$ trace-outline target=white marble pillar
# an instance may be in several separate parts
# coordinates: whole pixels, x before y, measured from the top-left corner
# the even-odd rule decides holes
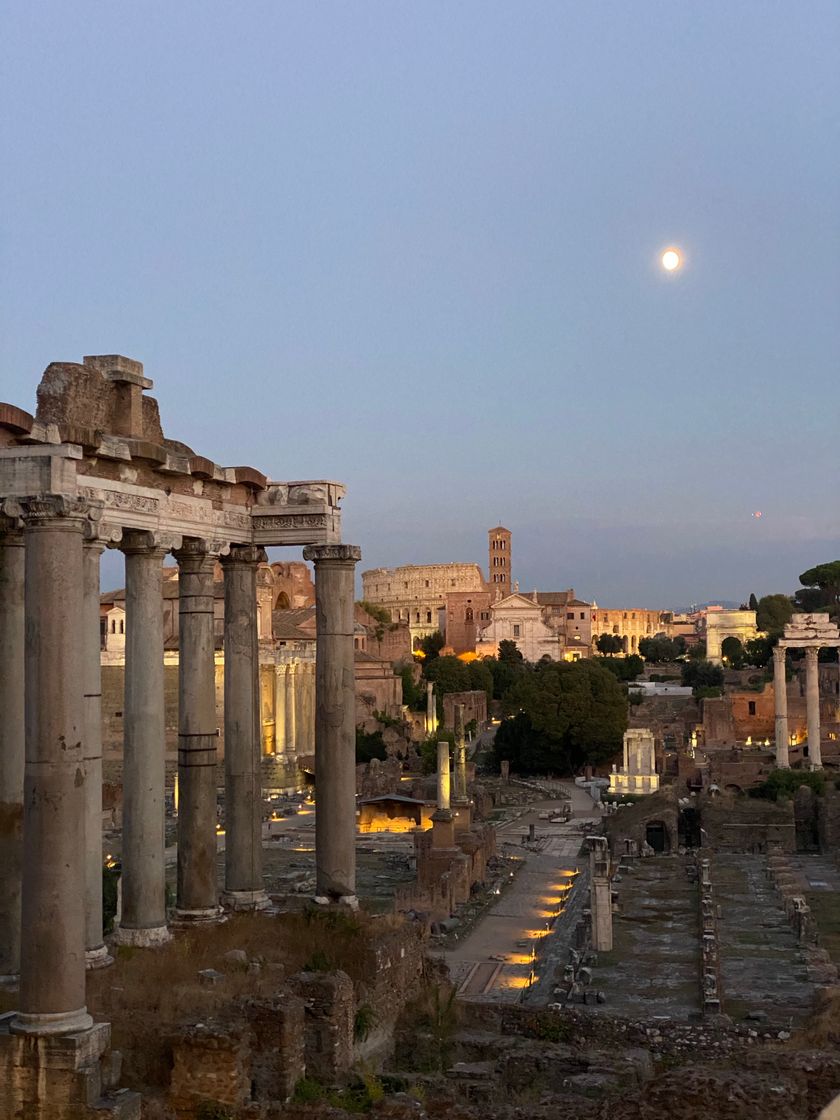
[[[26,697],[25,702],[26,746],[24,797],[21,964],[19,1010],[12,1023],[13,1031],[35,1035],[77,1033],[93,1026],[85,1005],[85,876],[84,663],[78,649],[83,620],[83,536],[87,503],[61,496],[42,496],[21,502],[25,524]]]
[[[426,733],[429,738],[433,735],[437,727],[437,719],[434,692],[434,686],[432,682],[427,682],[427,687]]]
[[[265,551],[252,546],[234,545],[223,561],[225,601],[224,634],[225,807],[226,824],[224,904],[234,910],[264,909],[269,903],[262,879],[262,849],[261,720],[256,586],[258,565],[266,561]]]
[[[218,899],[216,868],[217,844],[216,836],[217,814],[216,768],[218,743],[215,705],[214,609],[214,577],[215,561],[206,541],[190,538],[174,553],[179,565],[179,745],[178,755],[179,795],[176,920],[183,924],[218,920],[221,914]]]
[[[162,564],[167,550],[151,533],[134,532],[125,534],[122,545],[125,561],[126,597],[126,624],[123,789],[123,840],[120,920],[114,934],[117,944],[153,947],[167,943],[171,937],[166,924],[165,887],[165,740]]]
[[[98,540],[86,540],[83,546],[83,626],[80,643],[84,666],[84,762],[86,775],[85,840],[86,968],[102,968],[114,962],[104,943],[103,928],[102,778],[101,658],[100,613],[100,559],[106,545]]]
[[[307,546],[303,557],[315,563],[316,603],[316,733],[315,756],[316,797],[316,892],[319,899],[356,905],[355,833],[356,829],[355,754],[354,613],[354,570],[362,554],[357,546],[341,545]]]
[[[23,851],[23,799],[25,750],[24,681],[24,575],[25,561],[24,536],[10,522],[7,530],[0,529],[0,834],[3,838],[0,862],[0,980],[17,977],[20,967],[21,882]]]
[[[295,673],[296,667],[294,663],[288,663],[285,669],[285,732],[286,750],[299,754],[297,742],[296,716],[295,709]]]
[[[276,754],[284,753],[286,747],[286,712],[285,703],[286,699],[285,684],[285,666],[275,664],[274,671],[275,736],[274,749]]]
[[[789,768],[789,737],[787,703],[786,661],[786,647],[777,645],[773,650],[774,675],[775,723],[775,759],[777,768]]]
[[[822,769],[821,750],[820,707],[819,688],[818,661],[819,647],[809,645],[806,649],[806,705],[809,758],[810,769]]]

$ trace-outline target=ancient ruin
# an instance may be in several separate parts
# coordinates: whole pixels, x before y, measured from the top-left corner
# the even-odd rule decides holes
[[[827,613],[795,613],[773,649],[774,676],[776,766],[783,768],[789,767],[789,745],[786,673],[786,654],[788,649],[804,649],[806,665],[805,683],[807,714],[808,761],[810,769],[819,770],[822,765],[818,660],[820,648],[840,649],[840,630],[836,623],[831,622]]]
[[[219,921],[224,906],[257,910],[266,904],[261,873],[260,766],[256,572],[268,546],[305,546],[304,557],[315,564],[317,649],[315,689],[319,792],[316,895],[321,901],[355,905],[353,657],[353,577],[360,549],[341,542],[339,506],[345,487],[330,481],[273,482],[252,466],[224,467],[165,436],[142,364],[117,354],[49,365],[40,382],[35,416],[11,405],[0,405],[0,630],[3,659],[0,735],[0,795],[9,861],[0,882],[0,973],[19,976],[19,1008],[0,1027],[0,1102],[5,1114],[61,1118],[94,1115],[100,1094],[112,1083],[101,1062],[108,1046],[108,1024],[94,1023],[85,1006],[85,969],[109,963],[102,938],[100,825],[101,799],[99,560],[105,547],[122,548],[126,558],[126,648],[123,907],[117,942],[150,949],[169,939],[164,907],[161,559],[170,552],[179,564],[179,793],[176,922],[185,926]],[[225,798],[228,816],[224,889],[216,881],[216,728],[214,690],[213,571],[221,557],[225,584]],[[124,1094],[108,1104],[114,1115],[137,1116],[137,1095]]]

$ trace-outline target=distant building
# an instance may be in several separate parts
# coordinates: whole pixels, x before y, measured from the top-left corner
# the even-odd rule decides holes
[[[475,651],[481,655],[495,657],[502,641],[514,642],[526,661],[536,662],[546,655],[553,660],[559,660],[563,657],[564,641],[562,633],[544,621],[542,608],[533,598],[514,592],[513,594],[490,605],[490,622],[481,630]]]
[[[512,570],[511,547],[512,535],[509,530],[500,525],[488,531],[488,582],[492,595],[493,600],[501,599],[510,595],[512,591]]]
[[[722,664],[722,643],[728,637],[736,637],[742,644],[757,637],[756,612],[751,610],[722,610],[708,612],[705,619],[706,627],[706,658],[716,664]]]
[[[591,630],[593,646],[601,635],[607,634],[619,637],[622,642],[622,652],[626,655],[637,654],[639,640],[665,633],[665,619],[669,612],[641,609],[607,609],[595,608],[592,612]]]

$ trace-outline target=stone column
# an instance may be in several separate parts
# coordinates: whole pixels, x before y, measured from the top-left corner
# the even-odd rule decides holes
[[[464,704],[455,704],[454,719],[455,749],[456,755],[455,784],[455,801],[464,803],[467,799],[467,768],[466,745],[464,726]]]
[[[226,826],[224,903],[233,910],[264,909],[269,903],[262,880],[262,838],[261,727],[256,585],[258,565],[267,561],[264,550],[251,546],[233,545],[228,557],[223,559],[225,601],[224,634],[225,809]]]
[[[787,707],[786,656],[786,647],[778,645],[773,648],[774,676],[775,723],[775,759],[777,768],[789,768],[789,737]]]
[[[221,913],[216,882],[216,854],[217,795],[216,790],[217,738],[215,703],[214,608],[213,590],[215,561],[205,540],[185,539],[182,548],[174,553],[179,564],[179,746],[178,754],[179,796],[176,919],[184,924],[217,920]]]
[[[354,635],[354,569],[362,554],[356,545],[312,545],[304,549],[304,559],[314,561],[316,588],[316,825],[316,890],[318,898],[356,905],[356,871],[355,848],[356,813],[355,790],[355,732]]]
[[[25,749],[24,682],[24,578],[25,554],[23,533],[10,528],[6,531],[0,530],[0,835],[2,839],[2,855],[0,859],[0,980],[16,977],[20,970],[21,883],[23,852],[23,801]]]
[[[91,1028],[93,1022],[85,1007],[85,783],[83,729],[84,658],[78,654],[83,620],[83,566],[82,549],[86,502],[59,496],[45,496],[21,501],[25,523],[26,696],[25,701],[26,749],[24,792],[24,861],[23,865],[20,1009],[12,1023],[13,1031],[31,1034],[72,1034]]]
[[[306,682],[307,741],[308,753],[315,754],[315,723],[316,701],[316,667],[314,662],[310,662],[307,667]],[[354,697],[355,695],[355,676],[354,678]]]
[[[589,837],[590,855],[590,903],[592,948],[596,951],[609,952],[613,947],[613,931],[610,868],[610,858],[606,837]]]
[[[436,849],[452,849],[454,845],[454,817],[450,803],[450,750],[448,742],[442,741],[437,743],[437,809],[432,816],[433,826],[432,846]]]
[[[84,701],[83,706],[83,751],[86,795],[85,812],[85,896],[86,922],[86,968],[104,967],[114,962],[104,943],[102,894],[103,880],[102,836],[102,742],[100,601],[100,559],[106,545],[98,540],[86,540],[83,546],[83,619],[80,645],[83,662]]]
[[[809,764],[811,769],[822,769],[821,752],[821,740],[818,667],[819,647],[811,646],[806,648],[806,705],[809,754]]]
[[[286,715],[286,693],[285,678],[286,674],[285,666],[275,666],[275,678],[274,682],[275,698],[275,738],[274,747],[276,755],[282,753],[286,748],[286,729],[285,725]]]
[[[114,937],[118,944],[152,947],[167,943],[171,936],[167,928],[165,898],[165,739],[162,565],[167,549],[148,532],[126,533],[121,547],[125,557],[126,603],[123,794],[123,840],[120,921]]]
[[[285,670],[285,730],[286,750],[299,754],[296,738],[295,697],[295,663],[288,663]]]
[[[427,682],[427,700],[426,723],[426,733],[429,738],[433,735],[437,727],[437,721],[434,691],[434,686],[432,682]]]

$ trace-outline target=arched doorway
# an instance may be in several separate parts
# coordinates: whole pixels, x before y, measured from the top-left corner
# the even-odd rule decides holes
[[[649,821],[646,826],[646,842],[655,852],[660,853],[666,852],[670,849],[670,845],[667,830],[663,821]]]

